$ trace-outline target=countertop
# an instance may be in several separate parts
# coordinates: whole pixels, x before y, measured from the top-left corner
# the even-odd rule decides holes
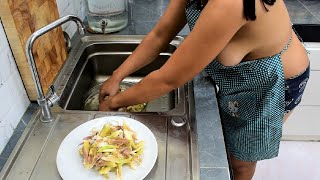
[[[203,72],[202,72],[194,78],[194,92],[196,113],[196,117],[198,137],[198,147],[200,163],[200,180],[210,180],[214,179],[221,180],[225,180],[230,179],[230,174],[227,156],[225,146],[221,123],[219,114],[217,101],[215,97],[215,93],[214,82]]]
[[[200,176],[202,180],[211,179],[217,179],[219,180],[230,179],[230,173],[223,136],[215,93],[214,83],[208,78],[204,72],[202,72],[194,78],[194,92],[198,133],[200,168]],[[135,34],[147,34],[156,23],[163,13],[165,8],[168,4],[168,0],[136,0],[132,6],[131,20],[128,26],[124,29],[116,34],[126,34],[130,35]],[[301,0],[287,0],[286,3],[293,23],[296,24],[297,30],[305,41],[312,41],[314,36],[310,37],[310,33],[306,33],[306,31],[314,32],[316,28],[319,31],[320,15],[316,10],[320,8],[320,2]],[[8,144],[0,156],[0,170],[1,170],[15,145],[31,117],[37,108],[37,104],[32,102],[25,114],[20,122]],[[185,36],[189,33],[188,26],[187,26],[177,35]]]
[[[216,178],[220,180],[230,179],[227,158],[224,143],[216,100],[214,91],[215,91],[213,82],[209,78],[205,76],[205,73],[201,73],[193,79],[194,88],[190,92],[194,94],[195,118],[196,126],[198,134],[197,133],[198,150],[200,170],[200,175],[201,179],[209,179]],[[40,172],[44,170],[52,169],[53,160],[46,157],[52,157],[50,152],[56,152],[55,147],[42,147],[42,142],[49,141],[47,138],[53,139],[51,144],[55,144],[56,140],[61,132],[59,130],[55,133],[50,130],[55,125],[60,117],[68,119],[72,116],[67,117],[68,112],[63,115],[58,115],[53,122],[46,124],[34,121],[39,121],[36,116],[39,112],[38,106],[33,102],[21,121],[24,124],[19,124],[19,127],[24,134],[22,137],[26,137],[26,133],[30,133],[31,126],[35,126],[35,132],[32,132],[33,141],[29,142],[29,147],[23,146],[25,154],[19,154],[17,158],[14,153],[10,158],[9,162],[14,161],[19,164],[23,163],[27,163],[21,167],[16,171],[10,172],[13,176],[21,173],[23,177],[28,177],[30,172],[32,171],[32,175],[35,174],[33,178],[38,177],[39,173],[33,173],[34,170],[31,164],[28,168],[29,160],[32,165],[38,161],[43,165],[37,166],[35,172]],[[42,161],[41,162],[40,157],[32,155],[37,154],[43,148],[47,149],[42,157]],[[84,121],[88,119],[89,115],[84,115],[84,117],[80,116],[74,117],[80,121]],[[15,135],[21,144],[21,143],[32,138],[22,139],[19,138],[20,135]],[[15,152],[17,152],[20,146],[14,147],[16,145],[12,144]],[[25,151],[35,146],[31,154]],[[9,157],[11,152],[9,147],[5,151]],[[24,132],[20,126],[28,126]],[[67,134],[72,128],[63,133]],[[66,124],[58,125],[63,127],[69,123]],[[56,134],[57,137],[53,135],[51,137],[51,133]],[[49,149],[54,149],[51,151],[46,151]],[[44,163],[49,166],[43,166]],[[56,171],[47,171],[51,173]],[[36,145],[40,143],[40,147]],[[62,140],[65,135],[62,135]],[[21,170],[22,167],[27,167]],[[65,122],[62,120],[58,122]]]

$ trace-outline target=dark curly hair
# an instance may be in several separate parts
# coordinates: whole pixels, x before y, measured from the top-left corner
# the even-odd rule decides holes
[[[244,12],[244,17],[248,20],[254,21],[256,19],[255,6],[255,0],[243,0]],[[268,10],[265,4],[270,5],[275,5],[273,4],[277,1],[275,0],[260,0],[264,7],[267,12]],[[202,9],[208,0],[196,0],[199,9]]]

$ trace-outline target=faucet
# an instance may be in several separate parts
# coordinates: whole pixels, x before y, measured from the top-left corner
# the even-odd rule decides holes
[[[37,100],[38,103],[41,108],[42,112],[42,117],[41,115],[40,120],[43,122],[51,122],[53,119],[52,112],[51,114],[50,108],[60,100],[59,96],[55,93],[54,86],[52,85],[50,86],[51,92],[51,94],[46,97],[41,86],[37,69],[35,63],[32,51],[33,43],[34,45],[35,40],[44,34],[61,25],[69,21],[74,21],[77,25],[79,34],[84,36],[85,32],[85,27],[81,20],[77,16],[73,15],[67,15],[49,24],[34,32],[29,38],[26,44],[26,53],[28,61],[32,74],[33,79],[35,84],[38,97]]]

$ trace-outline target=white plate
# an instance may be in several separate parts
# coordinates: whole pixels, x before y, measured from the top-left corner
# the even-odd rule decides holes
[[[58,170],[61,176],[65,180],[69,180],[73,179],[82,180],[104,180],[104,177],[97,172],[98,171],[93,169],[89,170],[85,169],[82,163],[82,158],[79,153],[79,145],[84,137],[88,136],[93,128],[98,128],[100,131],[104,124],[109,122],[119,124],[121,125],[124,120],[131,129],[137,132],[137,139],[145,141],[143,154],[141,155],[142,161],[141,165],[137,166],[135,170],[130,169],[127,165],[123,167],[123,172],[122,176],[123,180],[140,180],[146,177],[153,167],[156,161],[158,153],[158,146],[155,138],[152,132],[143,124],[133,119],[125,117],[113,116],[109,116],[92,120],[85,123],[79,126],[70,132],[65,138],[62,142],[58,150],[56,161]],[[109,173],[110,180],[116,179],[116,175],[113,171]]]

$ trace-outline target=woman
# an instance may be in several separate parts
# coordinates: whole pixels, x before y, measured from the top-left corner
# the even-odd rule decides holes
[[[172,0],[163,16],[158,23],[137,48],[103,85],[100,92],[100,110],[113,110],[117,108],[150,101],[163,95],[191,80],[195,76],[204,69],[214,80],[219,88],[217,95],[226,144],[234,174],[235,180],[247,180],[253,177],[257,161],[276,157],[278,153],[283,123],[300,101],[305,86],[309,75],[309,61],[305,49],[292,29],[289,16],[283,0],[216,0],[191,0]],[[161,51],[185,25],[187,21],[191,30],[189,35],[164,65],[158,70],[151,73],[134,86],[124,92],[118,93],[119,85],[124,78],[153,61]]]

